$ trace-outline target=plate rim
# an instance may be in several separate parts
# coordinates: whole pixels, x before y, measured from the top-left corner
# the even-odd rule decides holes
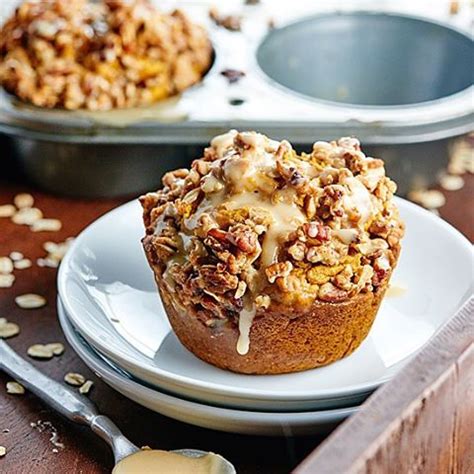
[[[293,392],[281,392],[277,394],[269,394],[268,391],[219,385],[213,382],[190,379],[186,376],[169,372],[153,365],[151,358],[148,366],[141,366],[135,358],[119,349],[111,350],[94,333],[89,330],[87,325],[82,323],[81,316],[79,318],[67,297],[66,284],[68,275],[73,273],[70,266],[70,261],[86,236],[94,226],[106,219],[135,207],[139,208],[138,199],[134,199],[115,208],[105,213],[82,230],[75,239],[62,261],[57,276],[58,293],[66,311],[80,332],[85,334],[94,342],[93,346],[112,359],[111,352],[117,357],[124,360],[131,366],[137,367],[141,371],[157,377],[157,381],[164,380],[168,383],[194,390],[238,398],[250,398],[256,400],[300,401],[317,400],[323,400],[348,396],[352,396],[359,393],[372,391],[392,378],[394,374],[388,374],[371,383],[361,383],[335,389],[320,390],[317,394],[300,394]],[[405,199],[395,196],[396,206],[402,205],[412,212],[432,221],[442,229],[454,237],[470,256],[472,261],[474,257],[474,250],[468,239],[450,224],[429,211]],[[419,348],[401,361],[402,365],[417,352]],[[464,296],[460,304],[461,306],[472,290],[472,281],[471,288]],[[446,324],[447,320],[441,325]]]
[[[359,409],[360,405],[327,409],[295,411],[284,412],[286,411],[269,412],[254,410],[246,410],[228,407],[223,407],[207,404],[185,399],[175,395],[165,393],[142,384],[137,380],[127,379],[99,359],[84,343],[77,339],[72,324],[64,307],[59,302],[58,307],[58,318],[63,332],[74,351],[94,373],[98,372],[101,378],[105,381],[102,371],[107,373],[119,383],[141,390],[153,397],[157,395],[168,402],[175,400],[182,406],[186,405],[190,409],[195,409],[197,405],[203,409],[215,412],[216,416],[224,414],[228,417],[237,412],[241,415],[256,416],[266,418],[270,420],[278,416],[294,417],[295,419],[303,418],[307,415],[321,415],[325,422],[330,420],[325,417],[351,415]],[[84,353],[87,353],[87,359],[93,359],[96,366],[100,367],[100,371],[95,368],[90,367],[83,357]]]

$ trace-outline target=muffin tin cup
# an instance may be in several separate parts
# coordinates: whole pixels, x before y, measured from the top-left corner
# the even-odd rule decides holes
[[[368,153],[383,158],[387,164],[388,174],[397,181],[402,195],[415,185],[430,185],[447,162],[447,151],[451,139],[474,129],[472,73],[470,65],[474,47],[468,35],[446,24],[403,14],[366,12],[325,13],[309,17],[305,12],[299,12],[300,18],[273,30],[268,29],[267,21],[270,14],[264,7],[245,7],[248,18],[242,32],[229,32],[211,24],[207,18],[207,5],[183,4],[183,9],[207,27],[216,52],[214,64],[201,83],[189,89],[180,96],[148,108],[94,113],[84,111],[42,110],[19,102],[4,92],[0,98],[0,131],[8,136],[27,176],[46,189],[64,194],[91,197],[135,194],[158,187],[163,173],[171,169],[189,165],[213,136],[231,128],[258,130],[276,139],[288,138],[297,148],[308,149],[315,140],[327,140],[349,135],[357,136]],[[220,73],[226,69],[242,70],[246,76],[231,85]]]
[[[257,60],[262,72],[289,92],[297,93],[310,100],[323,101],[327,103],[378,108],[388,107],[421,106],[429,102],[433,103],[466,90],[472,85],[472,71],[467,65],[472,64],[473,49],[471,40],[459,32],[439,24],[414,17],[381,13],[354,12],[343,14],[327,14],[304,19],[269,33],[257,48]]]

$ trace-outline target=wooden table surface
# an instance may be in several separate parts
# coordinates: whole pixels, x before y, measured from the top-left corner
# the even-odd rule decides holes
[[[221,453],[235,464],[239,473],[269,473],[290,472],[323,438],[319,436],[292,438],[276,438],[256,437],[228,434],[187,425],[152,412],[130,401],[110,388],[93,374],[67,345],[57,321],[56,306],[56,269],[40,268],[35,263],[32,268],[15,271],[16,281],[11,289],[0,289],[0,316],[21,325],[21,333],[8,341],[17,352],[26,357],[26,350],[33,343],[63,342],[66,346],[65,354],[48,361],[32,361],[34,365],[58,381],[69,371],[79,372],[95,382],[90,397],[98,406],[101,412],[111,417],[135,444],[170,449],[192,447]],[[112,456],[107,446],[89,431],[62,419],[32,395],[15,396],[6,394],[5,385],[10,378],[0,372],[0,445],[7,448],[7,455],[0,459],[0,472],[12,474],[21,473],[109,473],[112,466]],[[14,195],[20,192],[29,192],[34,195],[37,206],[49,217],[59,218],[64,224],[60,232],[33,233],[25,226],[14,225],[9,219],[0,219],[0,257],[18,250],[35,262],[37,258],[44,256],[43,243],[49,240],[59,242],[70,236],[74,236],[99,216],[121,203],[121,199],[96,200],[92,201],[68,199],[43,193],[25,184],[21,178],[8,176],[0,185],[0,204],[11,203]],[[470,240],[474,241],[474,207],[472,201],[474,190],[474,176],[466,176],[466,186],[460,191],[446,193],[447,203],[441,210],[441,215],[464,233]],[[48,298],[48,305],[36,310],[24,310],[15,305],[14,296],[29,292],[38,293]],[[54,452],[48,431],[40,432],[29,424],[47,420],[56,428],[64,449]]]

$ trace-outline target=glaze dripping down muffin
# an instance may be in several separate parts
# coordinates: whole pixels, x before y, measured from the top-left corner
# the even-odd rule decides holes
[[[315,142],[311,153],[297,154],[287,141],[275,141],[255,132],[232,131],[213,139],[201,158],[194,161],[190,170],[182,169],[167,173],[163,179],[163,189],[141,197],[146,233],[143,244],[172,326],[181,342],[198,357],[219,367],[243,373],[280,373],[297,371],[324,365],[346,356],[358,347],[370,329],[398,258],[404,228],[392,198],[397,186],[385,174],[383,161],[364,156],[357,139],[342,138],[336,142]]]

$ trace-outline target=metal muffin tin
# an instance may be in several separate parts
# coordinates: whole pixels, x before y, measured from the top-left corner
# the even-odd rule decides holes
[[[286,138],[299,148],[306,149],[315,141],[349,135],[357,136],[368,153],[384,159],[390,176],[397,181],[402,195],[411,187],[431,184],[445,163],[450,139],[474,129],[472,59],[474,52],[472,40],[460,30],[439,22],[403,14],[364,11],[328,12],[308,17],[308,11],[298,11],[299,18],[278,21],[278,29],[268,30],[269,13],[265,6],[244,8],[245,18],[242,32],[230,32],[209,23],[206,4],[189,5],[183,9],[208,28],[215,48],[215,62],[202,82],[180,96],[148,108],[95,113],[40,109],[23,104],[3,92],[0,99],[0,131],[8,135],[27,175],[44,188],[65,194],[81,196],[105,196],[134,194],[157,187],[164,172],[174,168],[188,166],[212,137],[231,128],[256,130],[278,139]],[[220,74],[225,68],[244,71],[246,76],[233,85]]]

